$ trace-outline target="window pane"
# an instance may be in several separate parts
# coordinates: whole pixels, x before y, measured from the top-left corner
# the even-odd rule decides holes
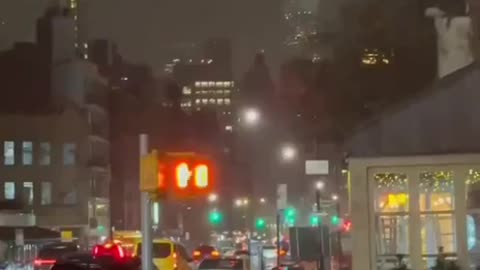
[[[63,153],[64,165],[74,165],[76,161],[76,145],[72,143],[66,143],[68,144],[64,144]]]
[[[4,165],[14,165],[15,163],[15,151],[14,142],[12,141],[5,141],[4,144]]]
[[[41,205],[50,205],[52,202],[52,183],[50,182],[42,182],[41,185]]]
[[[466,181],[467,195],[467,207],[468,211],[467,220],[467,243],[468,247],[470,264],[475,268],[480,266],[480,170],[470,169],[468,173]]]
[[[375,186],[374,191],[375,197],[374,201],[375,207],[375,212],[408,212],[408,180],[406,174],[381,173],[374,175],[374,180]]]
[[[439,253],[439,248],[443,248],[443,252],[448,255],[456,252],[455,231],[455,226],[454,219],[452,214],[427,214],[421,216],[421,225],[422,223],[421,231],[422,255],[435,255]],[[435,256],[430,256],[425,259],[429,268],[435,266]]]
[[[375,225],[376,229],[377,245],[377,254],[382,255],[409,254],[409,244],[408,233],[409,227],[408,220],[408,216],[399,216],[392,215],[388,216],[377,216]]]
[[[28,205],[32,205],[33,203],[33,198],[34,194],[33,187],[33,183],[31,182],[24,182],[23,185],[23,197],[24,203]]]
[[[433,172],[422,172],[420,175],[420,182],[419,186],[420,190],[420,211],[448,211],[454,209],[454,198],[453,173],[449,171],[437,171]]]
[[[77,203],[77,195],[76,191],[71,191],[67,193],[66,193],[63,199],[63,203],[66,205],[73,205]]]
[[[6,200],[14,200],[15,198],[15,183],[13,182],[5,182],[4,185],[4,196]]]
[[[32,165],[33,161],[33,143],[30,141],[26,141],[22,142],[22,164],[25,165]]]
[[[51,147],[50,143],[46,142],[42,142],[41,144],[40,142],[39,160],[39,164],[42,165],[50,165],[51,161]]]

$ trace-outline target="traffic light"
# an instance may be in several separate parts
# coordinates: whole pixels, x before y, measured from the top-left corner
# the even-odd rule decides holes
[[[295,208],[291,207],[290,207],[285,210],[285,221],[288,226],[294,226],[296,222],[296,218],[297,214]]]
[[[340,223],[340,218],[338,216],[334,215],[331,217],[331,224],[335,226],[338,226]]]
[[[320,216],[316,214],[312,214],[310,217],[310,225],[313,227],[319,226],[321,224],[321,220],[322,221]]]
[[[343,222],[342,229],[345,232],[350,232],[352,227],[352,224],[350,220],[346,220]]]
[[[182,156],[177,155],[169,156],[169,167],[173,168],[173,185],[174,183],[173,192],[178,197],[192,197],[209,194],[213,190],[214,170],[211,162],[210,162],[204,157],[193,154],[189,156],[186,155]]]
[[[255,228],[258,230],[264,230],[266,227],[266,223],[265,219],[261,218],[257,218],[255,222]]]
[[[162,170],[161,164],[159,162],[158,153],[155,149],[152,152],[144,156],[140,160],[140,191],[149,193],[152,195],[164,195],[167,191],[167,184],[164,173]]]
[[[211,162],[206,157],[198,155],[194,153],[164,153],[160,156],[157,151],[153,150],[152,152],[142,157],[140,161],[140,191],[149,193],[154,200],[162,197],[168,193],[176,197],[195,197],[209,194],[213,188],[214,178],[214,170]]]
[[[214,225],[215,226],[220,225],[223,221],[223,214],[217,210],[212,210],[209,214],[209,220],[210,224]]]

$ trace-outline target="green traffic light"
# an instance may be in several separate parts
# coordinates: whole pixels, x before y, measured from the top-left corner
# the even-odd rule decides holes
[[[216,210],[214,210],[210,212],[209,217],[209,222],[214,225],[218,225],[222,223],[223,219],[223,214]]]
[[[340,223],[340,218],[337,216],[335,215],[331,217],[331,224],[335,226],[339,225]]]
[[[310,218],[310,224],[312,227],[317,226],[319,226],[321,224],[321,220],[322,221],[320,216],[316,215],[311,215]]]
[[[266,228],[266,223],[265,219],[261,218],[257,218],[255,222],[255,226],[257,230],[262,230]]]
[[[295,208],[291,207],[285,210],[285,221],[288,226],[294,226],[296,223],[296,218],[297,214]]]

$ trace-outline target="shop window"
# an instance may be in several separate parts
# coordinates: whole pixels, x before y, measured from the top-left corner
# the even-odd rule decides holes
[[[409,207],[408,184],[408,179],[406,174],[385,173],[379,173],[374,175],[374,201],[376,240],[378,259],[378,263],[381,264],[394,259],[396,254],[409,254],[409,228],[408,215]]]
[[[435,264],[440,247],[445,254],[453,256],[456,251],[456,236],[455,232],[454,211],[455,206],[454,195],[454,176],[452,171],[422,171],[419,176],[419,202],[421,218],[421,232],[422,254],[425,265],[425,267],[432,268]]]

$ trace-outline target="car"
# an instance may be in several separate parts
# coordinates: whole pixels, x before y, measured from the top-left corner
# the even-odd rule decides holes
[[[40,248],[37,256],[34,261],[34,270],[50,270],[56,262],[60,258],[68,254],[78,252],[80,249],[78,245],[74,243],[65,243],[54,243],[48,244]]]
[[[249,269],[249,265],[248,260],[247,260],[243,258],[207,258],[202,261],[199,265],[198,270],[247,270]]]
[[[159,239],[153,241],[153,248],[152,252],[153,260],[154,264],[160,269],[165,270],[192,270],[192,266],[189,264],[193,261],[188,255],[184,247],[179,243],[166,239]],[[135,248],[134,256],[140,257],[142,250],[142,243],[138,243]]]
[[[208,245],[201,245],[195,249],[193,253],[193,257],[194,261],[198,262],[198,263],[207,258],[216,258],[220,257],[220,254],[215,247]]]
[[[80,252],[71,254],[64,256],[55,263],[51,270],[108,270],[112,269],[119,270],[141,270],[141,262],[140,258],[134,257],[126,257],[120,258],[115,254],[111,252],[103,252],[98,249],[94,249],[94,253],[88,252]],[[153,264],[152,270],[159,270]]]

